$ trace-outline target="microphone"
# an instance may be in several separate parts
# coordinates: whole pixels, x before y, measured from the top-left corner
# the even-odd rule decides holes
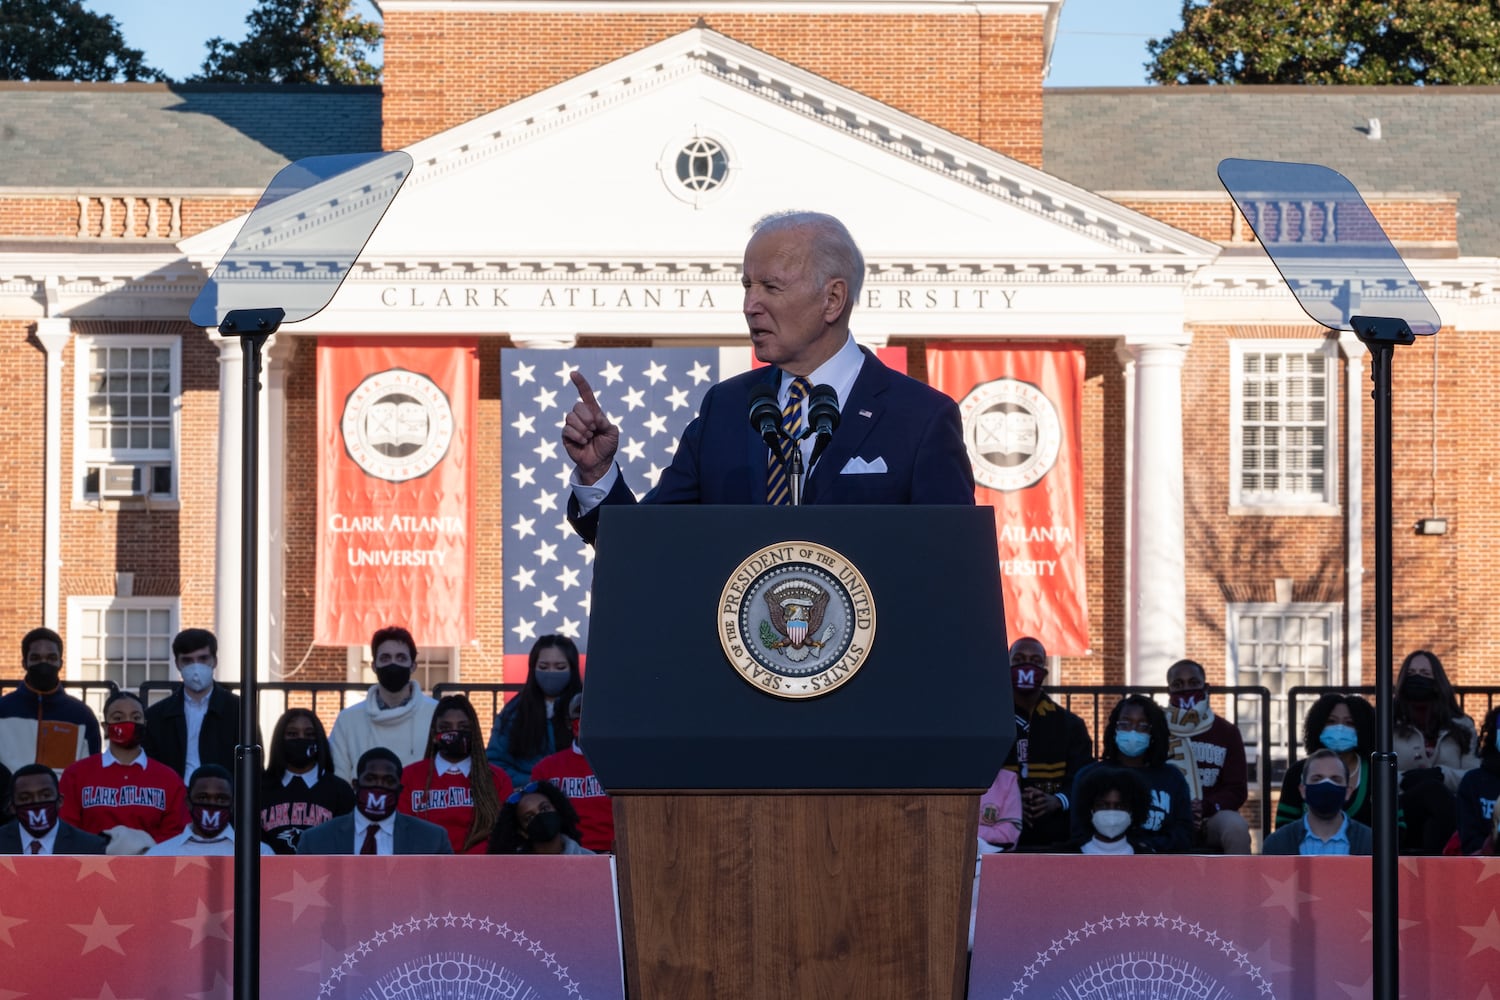
[[[830,441],[839,424],[840,418],[839,403],[836,391],[830,385],[820,384],[813,387],[810,393],[807,412],[810,431],[816,438],[810,464],[815,463]]]
[[[762,382],[753,386],[750,391],[749,420],[751,426],[773,452],[780,453],[781,422],[781,412],[777,400],[776,391],[768,384]]]

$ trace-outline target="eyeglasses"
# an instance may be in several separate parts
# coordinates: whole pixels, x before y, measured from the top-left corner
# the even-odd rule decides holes
[[[506,799],[506,803],[512,805],[518,805],[523,797],[527,794],[537,793],[540,787],[540,783],[536,781],[532,781],[520,789],[516,790]]]

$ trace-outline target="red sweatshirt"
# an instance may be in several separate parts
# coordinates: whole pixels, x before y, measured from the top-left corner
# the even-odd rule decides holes
[[[114,761],[107,767],[104,762],[108,751],[76,761],[65,769],[60,780],[61,805],[59,815],[63,821],[93,834],[100,834],[117,825],[143,830],[159,843],[182,832],[189,822],[186,789],[181,777],[169,767],[142,754],[130,765]]]
[[[434,761],[423,760],[404,767],[402,774],[403,789],[398,806],[400,812],[440,825],[447,831],[454,853],[484,854],[487,850],[487,837],[465,851],[464,845],[473,822],[474,812],[470,778],[460,773],[432,774],[430,789],[427,780]],[[502,804],[512,791],[512,784],[505,772],[493,765],[488,765],[495,784],[498,799]]]
[[[583,753],[576,745],[550,755],[539,762],[532,770],[532,779],[538,781],[549,780],[565,793],[578,813],[582,846],[597,852],[612,852],[614,839],[612,804],[595,775],[592,767]]]

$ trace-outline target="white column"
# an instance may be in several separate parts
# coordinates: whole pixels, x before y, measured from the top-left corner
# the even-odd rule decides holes
[[[1123,612],[1124,677],[1134,677],[1135,606],[1132,597],[1133,535],[1135,466],[1134,434],[1135,424],[1135,356],[1123,342],[1117,346],[1116,356],[1122,367],[1124,418],[1125,423],[1123,436],[1124,500],[1122,535],[1123,574],[1127,585]]]
[[[61,436],[64,422],[62,384],[64,350],[72,336],[71,321],[65,318],[46,318],[36,321],[36,335],[45,352],[44,488],[43,591],[42,625],[60,632],[59,622],[61,550],[60,539],[61,504],[73,495],[72,489],[63,487],[61,464]]]
[[[1346,524],[1346,651],[1344,684],[1362,684],[1363,544],[1363,498],[1362,457],[1363,399],[1368,398],[1372,384],[1362,368],[1367,348],[1353,332],[1345,332],[1338,337],[1345,358],[1346,446],[1345,460]]]
[[[243,363],[241,341],[237,338],[222,338],[213,330],[208,334],[219,350],[218,499],[216,506],[215,611],[214,629],[219,644],[218,677],[228,683],[241,679],[240,663],[241,635],[240,623],[241,503],[241,427]]]
[[[284,648],[286,552],[287,545],[285,519],[287,445],[286,386],[289,365],[298,348],[299,340],[283,331],[271,336],[264,349],[264,397],[261,413],[260,539],[262,556],[258,602],[260,630],[258,641],[262,664],[260,680],[282,681],[287,667]]]
[[[1187,346],[1185,333],[1172,341],[1126,342],[1135,359],[1131,539],[1133,558],[1130,577],[1132,622],[1130,666],[1125,683],[1133,685],[1162,684],[1168,665],[1186,654],[1184,475],[1181,376]]]

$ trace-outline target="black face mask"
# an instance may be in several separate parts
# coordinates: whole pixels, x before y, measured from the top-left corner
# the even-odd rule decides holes
[[[454,730],[437,733],[434,741],[435,747],[439,755],[447,760],[455,762],[460,761],[471,756],[471,740],[469,732]]]
[[[561,832],[562,817],[558,812],[543,812],[536,814],[526,828],[526,834],[529,841],[533,844],[547,843],[555,839]]]
[[[1436,681],[1432,678],[1414,674],[1405,678],[1402,684],[1401,693],[1405,699],[1413,701],[1426,701],[1435,699],[1437,695]]]
[[[321,743],[317,738],[287,738],[282,741],[283,756],[287,766],[298,767],[308,763],[317,761],[320,755]]]
[[[380,686],[390,693],[395,694],[406,691],[410,682],[412,671],[409,667],[383,666],[375,669],[375,673]]]
[[[39,663],[27,667],[25,673],[25,683],[35,691],[43,693],[51,692],[58,687],[60,676],[60,666],[51,664]]]

